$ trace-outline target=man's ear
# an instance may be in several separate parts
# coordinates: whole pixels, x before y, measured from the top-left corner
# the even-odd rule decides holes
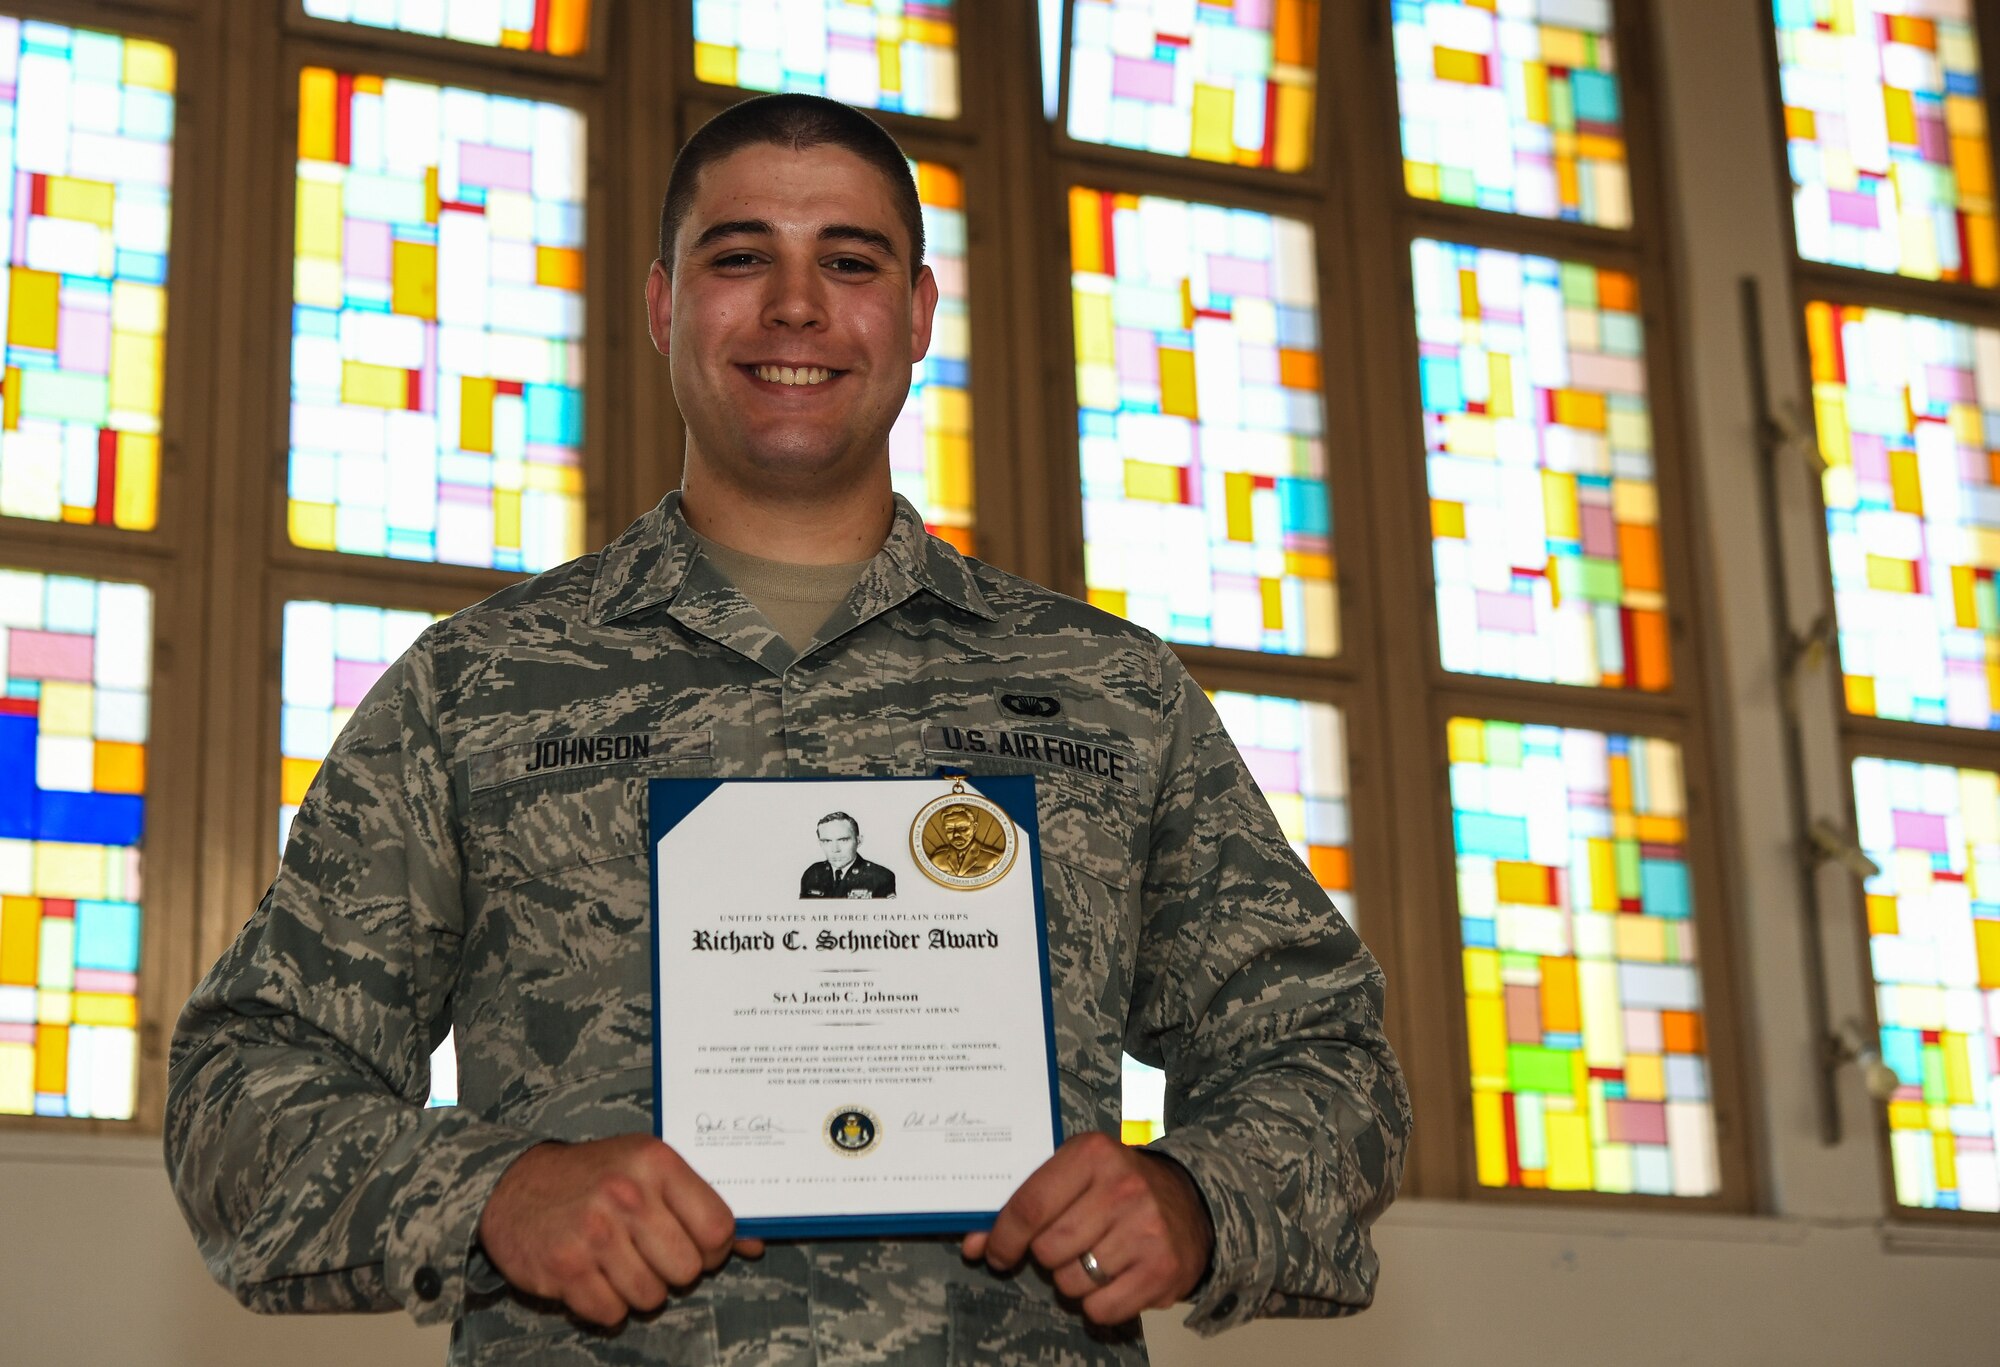
[[[912,311],[911,354],[913,363],[925,359],[931,340],[933,323],[939,292],[931,267],[927,264],[920,268],[913,290]]]
[[[646,300],[650,336],[657,351],[664,356],[668,355],[672,307],[672,281],[669,266],[662,260],[656,259],[650,269],[646,285]]]

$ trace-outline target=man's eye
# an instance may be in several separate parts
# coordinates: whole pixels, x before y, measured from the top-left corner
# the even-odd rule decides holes
[[[756,258],[753,253],[743,252],[731,252],[716,259],[715,264],[721,267],[735,267],[755,264]]]
[[[866,259],[854,257],[839,257],[828,263],[833,270],[842,273],[866,273],[875,271],[875,265]]]

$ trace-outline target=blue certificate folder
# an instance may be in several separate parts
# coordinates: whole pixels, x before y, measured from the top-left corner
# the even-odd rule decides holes
[[[675,1027],[671,1005],[663,1000],[661,988],[662,930],[658,852],[662,839],[719,789],[729,785],[857,782],[862,776],[830,776],[826,778],[736,779],[653,779],[649,781],[648,885],[651,903],[654,1066],[654,1134],[663,1133],[663,1118],[675,1102],[667,1093],[662,1043]],[[964,776],[963,783],[1004,810],[1017,826],[1029,855],[1040,978],[1040,1009],[1047,1060],[1049,1131],[1052,1151],[1063,1142],[1053,1025],[1045,901],[1034,780],[1030,775]],[[962,1233],[991,1228],[997,1209],[946,1209],[937,1211],[757,1217],[737,1220],[739,1236],[792,1239]],[[868,783],[924,785],[933,790],[956,774],[918,778],[865,779]]]

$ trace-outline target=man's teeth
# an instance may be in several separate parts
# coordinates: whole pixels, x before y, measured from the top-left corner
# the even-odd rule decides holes
[[[815,385],[831,379],[833,373],[830,369],[819,367],[794,367],[770,365],[761,365],[754,368],[754,372],[759,379],[785,385]]]

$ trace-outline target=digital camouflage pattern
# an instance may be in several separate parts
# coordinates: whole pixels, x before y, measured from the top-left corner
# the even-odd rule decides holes
[[[1166,646],[1132,625],[957,555],[900,498],[890,539],[810,648],[795,652],[701,553],[673,494],[606,549],[518,585],[429,629],[373,689],[337,742],[297,816],[279,875],[241,936],[194,992],[173,1040],[166,1148],[177,1194],[213,1273],[247,1305],[269,1311],[407,1310],[421,1323],[455,1321],[453,1363],[1143,1363],[1139,1330],[1094,1331],[1032,1270],[1005,1278],[963,1262],[952,1238],[776,1244],[614,1333],[587,1330],[508,1289],[476,1247],[477,1218],[504,1168],[531,1144],[649,1131],[652,1082],[645,781],[652,777],[924,776],[946,767],[1036,775],[1064,1132],[1119,1131],[1121,1048],[1168,1071],[1168,1135],[1156,1145],[1191,1172],[1215,1219],[1214,1259],[1189,1320],[1204,1333],[1264,1315],[1340,1315],[1368,1305],[1378,1270],[1367,1232],[1398,1184],[1410,1117],[1401,1075],[1380,1030],[1383,982],[1374,961],[1295,857],[1207,700]],[[427,1111],[428,1058],[455,1027],[461,1105]]]

